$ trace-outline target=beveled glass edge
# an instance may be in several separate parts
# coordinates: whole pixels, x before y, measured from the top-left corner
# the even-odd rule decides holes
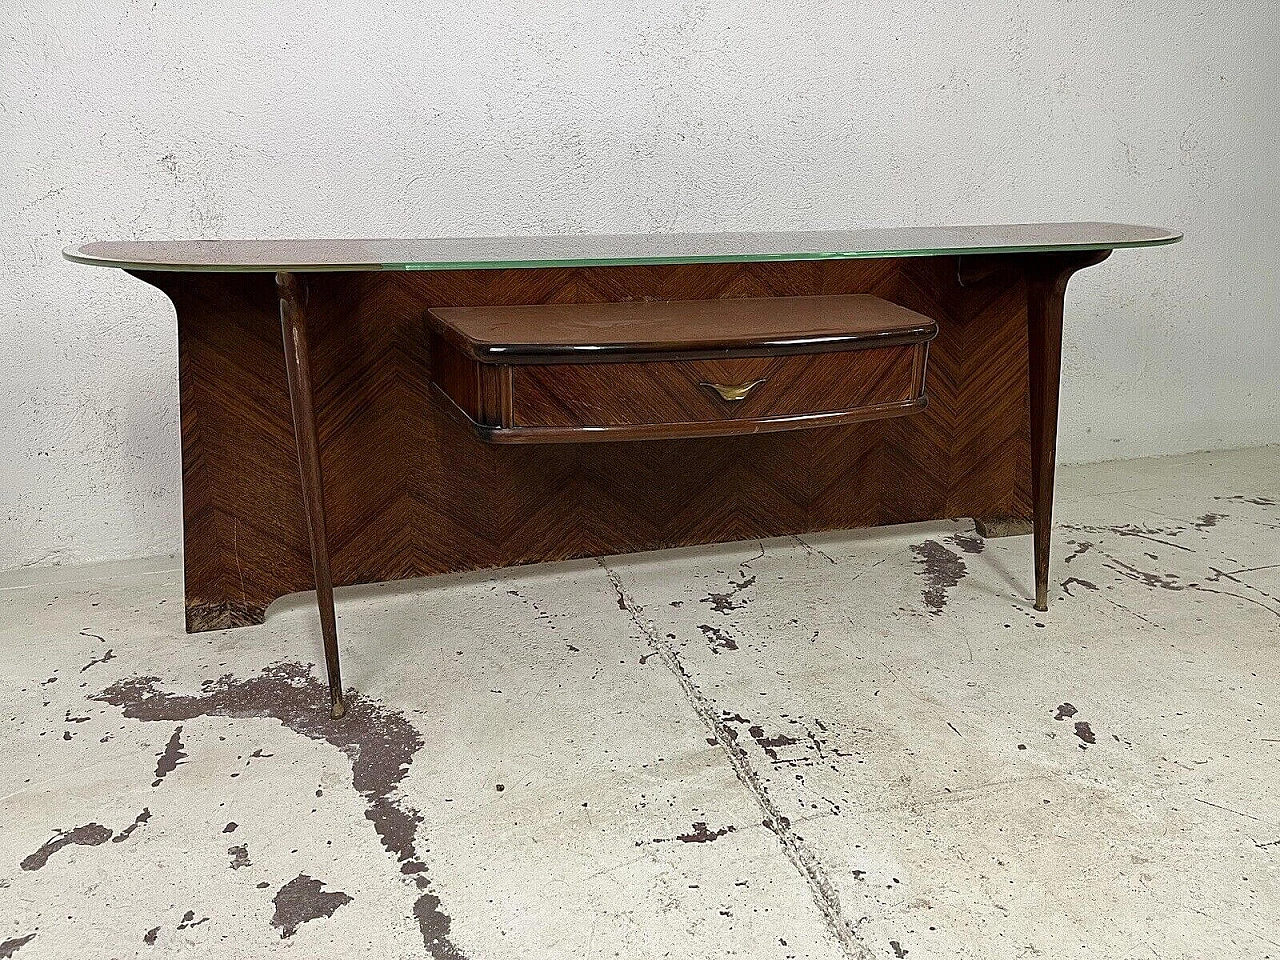
[[[309,264],[209,264],[205,265],[131,261],[81,255],[77,252],[80,245],[72,245],[63,249],[62,254],[65,260],[80,264],[136,271],[160,272],[215,273],[335,272],[377,272],[411,269],[407,266],[375,263]]]
[[[1185,237],[1181,231],[1170,231],[1168,236],[1129,241],[1052,244],[987,246],[963,246],[885,250],[702,255],[681,255],[650,257],[609,257],[570,259],[543,259],[378,263],[213,264],[207,265],[142,262],[85,256],[78,253],[79,244],[63,248],[62,255],[69,261],[86,265],[141,271],[207,273],[344,272],[392,272],[630,266],[767,262],[803,262],[810,261],[1071,252],[1164,246],[1179,242]]]
[[[742,262],[792,262],[834,260],[906,258],[966,255],[1027,254],[1102,250],[1162,246],[1180,242],[1184,236],[1179,232],[1176,236],[1148,240],[1089,244],[1050,244],[1030,246],[1004,246],[904,249],[888,251],[826,252],[721,255],[683,255],[658,258],[609,258],[567,261],[563,260],[525,260],[381,265],[378,269],[392,271],[479,270],[486,269],[664,265],[737,263]],[[322,268],[290,267],[289,270],[303,271]],[[356,268],[342,266],[343,270]]]

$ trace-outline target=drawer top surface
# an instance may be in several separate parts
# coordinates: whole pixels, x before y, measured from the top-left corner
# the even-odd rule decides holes
[[[428,323],[475,359],[491,362],[559,362],[614,358],[629,354],[678,354],[719,352],[815,352],[927,340],[936,333],[936,323],[926,316],[868,294],[826,296],[481,307],[434,308],[428,311]]]

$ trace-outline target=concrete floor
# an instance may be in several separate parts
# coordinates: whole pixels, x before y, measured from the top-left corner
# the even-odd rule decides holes
[[[347,682],[359,692],[346,722],[326,719],[316,619],[307,594],[277,603],[263,627],[184,637],[180,573],[172,561],[39,571],[0,580],[0,641],[6,656],[0,958],[207,956],[510,958],[1263,958],[1280,956],[1280,448],[1068,469],[1060,481],[1052,611],[1032,611],[1029,537],[982,541],[968,521],[737,544],[339,591]]]

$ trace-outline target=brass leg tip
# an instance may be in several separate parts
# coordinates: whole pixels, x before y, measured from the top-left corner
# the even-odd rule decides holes
[[[1048,608],[1047,602],[1041,601],[1036,601],[1034,605],[1034,610],[1041,612],[1047,612]]]
[[[338,698],[333,701],[331,711],[331,717],[336,720],[344,718],[346,711],[346,705],[344,699]]]

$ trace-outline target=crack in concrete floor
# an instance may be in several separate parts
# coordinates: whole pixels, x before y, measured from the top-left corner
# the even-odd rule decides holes
[[[871,960],[874,956],[845,916],[838,894],[818,856],[794,831],[791,823],[773,800],[765,783],[755,770],[748,755],[737,741],[737,733],[722,720],[717,710],[699,689],[696,682],[684,666],[677,651],[667,642],[644,615],[644,608],[629,595],[616,571],[602,560],[598,561],[616,592],[620,608],[625,610],[650,647],[677,680],[690,707],[702,721],[723,751],[737,779],[759,806],[764,816],[763,825],[773,833],[789,859],[809,886],[813,900],[849,960]]]

